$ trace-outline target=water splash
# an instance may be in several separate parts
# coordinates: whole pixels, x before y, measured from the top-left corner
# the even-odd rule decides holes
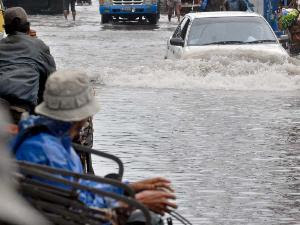
[[[297,58],[284,59],[273,54],[263,54],[260,52],[249,51],[237,52],[222,52],[218,51],[195,58],[180,60],[164,60],[156,61],[150,65],[137,65],[124,69],[124,67],[119,69],[117,68],[105,67],[100,76],[100,81],[104,84],[110,86],[133,87],[163,88],[186,89],[211,89],[234,90],[255,90],[278,91],[300,90],[300,62]]]

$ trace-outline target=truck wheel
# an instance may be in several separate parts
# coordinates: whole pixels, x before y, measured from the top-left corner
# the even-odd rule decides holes
[[[101,22],[102,24],[109,23],[110,20],[110,16],[108,15],[102,14],[101,17]]]
[[[154,14],[148,17],[148,19],[149,23],[153,25],[156,25],[159,19],[159,15],[158,14]]]

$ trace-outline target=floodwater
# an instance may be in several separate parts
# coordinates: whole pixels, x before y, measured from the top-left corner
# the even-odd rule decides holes
[[[61,16],[31,16],[32,26],[38,34],[50,47],[59,69],[70,69],[77,68],[87,71],[94,81],[97,98],[101,106],[101,111],[94,117],[95,133],[94,148],[118,155],[125,164],[125,178],[131,181],[154,176],[163,176],[169,178],[172,182],[177,194],[178,211],[195,225],[204,224],[215,225],[220,224],[291,225],[300,224],[300,64],[298,60],[281,61],[269,55],[253,54],[236,56],[230,53],[214,54],[201,59],[185,60],[163,60],[167,41],[176,26],[175,21],[169,24],[164,15],[157,26],[130,24],[117,24],[101,25],[96,0],[92,6],[79,6],[77,23],[65,22]],[[95,158],[95,169],[98,174],[102,175],[117,170],[113,163]]]

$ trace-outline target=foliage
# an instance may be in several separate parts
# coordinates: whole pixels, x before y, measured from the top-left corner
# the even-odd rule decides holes
[[[281,30],[285,30],[291,27],[297,20],[299,16],[299,11],[296,9],[283,9],[279,18],[279,26]]]

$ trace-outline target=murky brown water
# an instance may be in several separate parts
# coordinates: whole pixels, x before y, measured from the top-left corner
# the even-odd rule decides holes
[[[33,26],[43,40],[49,44],[59,67],[64,69],[77,68],[87,70],[96,82],[95,88],[102,110],[94,117],[95,131],[95,148],[114,153],[125,162],[125,179],[135,180],[152,176],[166,176],[172,181],[178,197],[179,212],[191,220],[192,224],[224,224],[289,225],[300,224],[300,69],[298,61],[280,62],[261,55],[240,57],[228,55],[211,56],[207,58],[181,61],[163,60],[167,39],[175,28],[177,23],[168,24],[164,15],[158,26],[153,27],[118,24],[101,26],[96,1],[93,6],[78,7],[78,21],[74,24],[70,22],[65,22],[61,16],[32,16]],[[104,174],[116,168],[113,164],[95,158],[97,174]]]

